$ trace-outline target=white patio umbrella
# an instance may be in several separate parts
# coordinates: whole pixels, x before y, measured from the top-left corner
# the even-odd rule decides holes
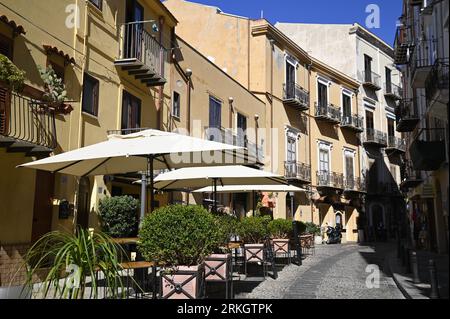
[[[286,185],[287,183],[283,177],[272,173],[244,166],[215,166],[213,167],[195,167],[183,168],[158,175],[155,179],[155,188],[160,190],[171,189],[177,189],[188,188],[195,189],[203,187],[212,186],[214,197],[214,211],[216,211],[216,205],[217,183],[219,182],[221,186],[230,185],[246,185],[250,184],[261,185]]]
[[[248,158],[244,155],[241,147],[215,142],[169,132],[150,129],[127,135],[111,135],[107,141],[98,143],[43,159],[21,165],[20,166],[53,172],[57,172],[77,176],[105,175],[146,171],[142,176],[144,180],[150,179],[150,183],[143,183],[141,190],[141,217],[145,215],[146,192],[146,185],[149,184],[151,192],[150,211],[153,211],[154,196],[153,191],[153,171],[160,169],[170,169],[184,167],[211,165],[226,165],[238,162],[247,162]]]
[[[217,186],[216,193],[252,193],[252,197],[253,211],[255,211],[255,191],[270,192],[304,192],[307,190],[291,185],[227,185],[223,186]],[[214,188],[210,186],[202,188],[193,191],[193,193],[214,193]]]

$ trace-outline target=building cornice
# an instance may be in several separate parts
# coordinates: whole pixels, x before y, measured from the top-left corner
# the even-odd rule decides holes
[[[384,41],[371,32],[366,29],[356,22],[350,29],[349,34],[355,34],[360,37],[364,39],[378,48],[388,55],[390,58],[394,59],[394,51],[392,47]]]

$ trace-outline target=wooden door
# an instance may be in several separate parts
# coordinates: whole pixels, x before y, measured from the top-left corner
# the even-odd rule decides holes
[[[0,135],[5,135],[8,133],[9,125],[10,101],[11,101],[10,90],[1,86],[1,83],[0,85]]]
[[[88,177],[84,177],[80,179],[78,196],[77,205],[77,225],[85,229],[89,228],[89,214],[90,192],[90,183]]]
[[[52,201],[54,190],[54,174],[48,172],[40,171],[36,171],[35,193],[34,206],[32,228],[32,234],[31,238],[33,242],[39,239],[43,235],[51,231],[52,221]]]

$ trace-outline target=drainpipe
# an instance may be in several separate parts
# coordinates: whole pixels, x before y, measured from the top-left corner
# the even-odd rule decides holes
[[[162,119],[163,97],[163,92],[164,86],[162,85],[158,87],[158,95],[157,116],[157,129],[161,130],[162,124]],[[162,39],[164,23],[164,17],[160,16],[162,17],[159,17],[159,27],[158,25],[159,31],[158,40],[161,46],[162,44]],[[160,68],[161,76],[163,77],[165,76],[164,71],[165,63],[164,58],[164,54],[163,50],[160,50]],[[167,57],[171,60],[171,56]],[[170,46],[171,48],[171,43]]]
[[[86,67],[87,59],[86,55],[87,53],[87,41],[88,31],[87,33],[88,25],[88,17],[89,5],[87,0],[85,0],[85,14],[84,21],[83,42],[83,62],[81,72],[82,82],[82,86],[80,87],[83,87],[84,81],[84,75]],[[77,147],[81,149],[82,129],[82,106],[83,94],[83,90],[81,91],[80,106],[79,113],[78,134],[78,143]]]
[[[309,113],[308,116],[308,125],[309,145],[309,160],[311,176],[311,183],[312,181],[313,174],[312,167],[312,154],[311,149],[312,145],[311,126],[310,121],[311,123],[311,117]],[[311,108],[311,71],[312,63],[311,63],[307,65],[308,79],[308,86],[309,98],[310,110]],[[312,197],[312,191],[310,188],[310,197],[309,201],[310,201],[311,222],[314,222],[313,206]],[[320,220],[319,218],[319,222],[320,224]]]
[[[271,107],[270,114],[270,129],[274,128],[273,127],[273,65],[274,65],[273,61],[274,47],[274,42],[276,42],[272,39],[269,39],[269,40],[271,47],[271,57],[270,82],[270,105],[271,103],[270,109]],[[270,138],[271,144],[270,148],[271,166],[271,172],[273,172],[273,166],[274,168],[273,159],[273,148],[274,150],[272,133],[270,130]]]
[[[186,69],[185,74],[187,78],[186,85],[187,83],[187,119],[186,128],[189,135],[191,135],[191,93],[192,77],[191,79],[192,74],[192,70],[190,69]]]

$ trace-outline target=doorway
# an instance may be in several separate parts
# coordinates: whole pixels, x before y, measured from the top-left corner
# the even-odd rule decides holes
[[[36,173],[35,192],[33,216],[32,227],[32,233],[31,238],[32,242],[34,242],[47,233],[51,231],[52,225],[52,199],[54,191],[54,174],[47,172],[38,170]]]
[[[89,178],[83,176],[80,180],[79,187],[77,205],[77,217],[76,224],[81,227],[86,230],[89,226],[89,215],[90,193],[90,183]]]

